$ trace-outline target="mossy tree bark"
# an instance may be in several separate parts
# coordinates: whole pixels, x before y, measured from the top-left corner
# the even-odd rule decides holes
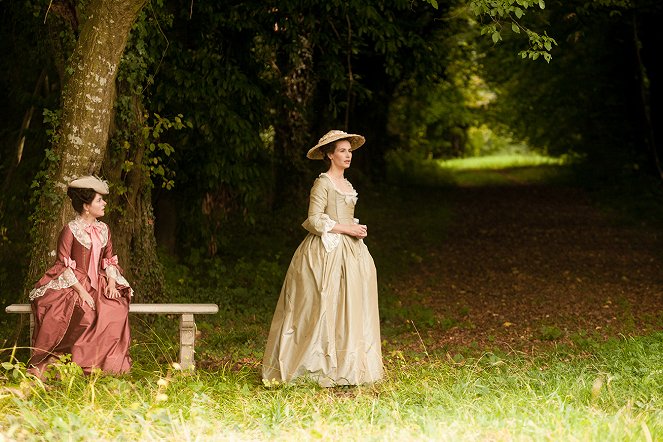
[[[67,183],[73,178],[98,171],[106,152],[109,128],[115,96],[115,82],[119,63],[133,23],[147,0],[92,0],[85,8],[76,47],[68,62],[62,98],[62,110],[58,135],[54,141],[49,168],[34,215],[35,225],[30,267],[27,275],[26,288],[33,284],[54,259],[57,237],[64,223],[74,215],[73,210],[64,200]]]
[[[164,302],[163,271],[156,252],[156,242],[154,234],[154,219],[151,198],[152,185],[149,176],[141,166],[144,162],[148,142],[142,134],[145,123],[144,118],[146,114],[141,97],[134,94],[131,97],[130,111],[133,118],[118,122],[130,137],[131,149],[123,149],[121,154],[113,153],[108,149],[102,168],[104,176],[114,183],[123,183],[123,194],[115,193],[109,195],[108,199],[111,210],[105,221],[110,225],[114,240],[114,249],[134,290],[136,302]],[[127,172],[123,172],[121,165],[126,161],[136,165]],[[111,137],[114,131],[111,127]],[[119,88],[124,88],[120,83]]]

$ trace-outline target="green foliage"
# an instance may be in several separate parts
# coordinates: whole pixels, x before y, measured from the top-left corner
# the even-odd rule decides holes
[[[301,62],[301,47],[310,47],[313,52],[312,75],[307,86],[314,89],[315,112],[309,112],[308,123],[317,133],[342,122],[344,112],[350,112],[352,127],[371,127],[385,115],[387,108],[370,104],[376,95],[384,96],[403,80],[436,78],[442,67],[441,46],[436,36],[440,28],[434,25],[435,16],[429,5],[401,1],[388,5],[376,2],[280,3],[278,9],[268,8],[258,2],[233,5],[224,3],[196,4],[193,12],[183,11],[175,17],[171,35],[173,39],[164,59],[164,67],[156,76],[155,101],[158,105],[157,111],[168,108],[184,113],[193,123],[193,131],[180,137],[184,150],[175,151],[174,164],[179,184],[177,198],[195,203],[191,210],[181,211],[192,224],[203,224],[203,230],[183,226],[182,231],[202,233],[183,239],[188,247],[201,242],[210,243],[210,250],[219,250],[214,246],[224,234],[222,227],[232,213],[244,213],[248,219],[258,210],[263,210],[273,194],[275,167],[283,168],[301,158],[273,158],[274,146],[263,141],[261,134],[272,132],[279,141],[293,123],[290,112],[307,113],[301,97],[290,96],[287,87],[294,64]],[[378,120],[365,114],[358,106],[367,106],[382,115]],[[214,207],[209,214],[196,209],[209,203]],[[377,153],[383,147],[376,137],[373,142]],[[315,133],[303,133],[301,139],[314,139]],[[374,133],[384,134],[384,126],[382,122]],[[291,152],[303,150],[299,140]],[[187,37],[179,41],[180,34]]]
[[[557,327],[553,325],[554,326],[548,325],[542,325],[539,330],[538,337],[540,340],[549,341],[553,341],[558,339],[564,335],[564,332]]]
[[[389,133],[396,141],[395,145],[402,149],[419,151],[422,155],[437,158],[446,158],[471,156],[473,148],[469,143],[469,131],[474,126],[479,126],[485,119],[485,109],[495,99],[496,95],[483,80],[482,54],[478,45],[479,33],[475,22],[463,9],[457,9],[450,12],[444,33],[438,36],[439,40],[435,51],[442,57],[442,71],[428,82],[417,79],[402,83],[396,93],[389,110]]]
[[[515,140],[523,140],[529,145],[554,155],[572,151],[586,155],[587,160],[603,167],[610,163],[620,164],[635,151],[634,140],[639,139],[637,115],[641,112],[634,105],[631,86],[633,75],[631,65],[621,62],[631,51],[627,27],[623,20],[594,11],[591,15],[582,15],[575,3],[551,3],[545,11],[529,19],[533,26],[548,23],[550,33],[559,36],[559,50],[554,63],[548,65],[536,63],[515,63],[506,56],[516,50],[516,42],[506,40],[500,48],[492,48],[483,63],[483,77],[491,89],[495,90],[498,97],[487,106],[486,123],[495,130],[510,134]],[[546,42],[542,39],[538,44],[546,49]]]
[[[528,58],[535,61],[541,56],[548,64],[552,58],[551,50],[558,45],[555,39],[548,36],[545,29],[542,34],[527,27],[522,20],[528,8],[537,8],[543,10],[546,6],[544,0],[472,0],[468,2],[469,9],[480,19],[487,16],[492,22],[482,26],[480,35],[490,35],[493,43],[497,43],[503,39],[502,32],[505,26],[515,34],[520,34],[522,30],[528,39],[528,49],[520,50],[519,55],[523,58]]]
[[[470,127],[468,130],[468,146],[466,151],[467,157],[477,157],[503,155],[518,155],[525,156],[529,154],[531,149],[524,143],[515,141],[507,136],[502,136],[492,130],[487,125],[483,124],[478,127]]]
[[[167,141],[171,131],[179,131],[193,126],[181,113],[169,117],[145,110],[150,107],[150,92],[154,82],[154,73],[158,69],[168,45],[161,28],[172,25],[173,16],[164,10],[162,1],[153,5],[159,8],[150,12],[143,11],[133,27],[130,39],[124,52],[118,75],[118,96],[116,100],[116,114],[117,128],[111,141],[114,154],[112,158],[122,170],[122,178],[138,167],[145,179],[146,187],[150,188],[160,183],[160,187],[170,190],[175,184],[175,172],[169,165],[175,148]],[[120,195],[129,191],[123,182],[117,182],[115,186],[115,192]]]
[[[386,153],[385,155],[387,178],[391,183],[403,185],[404,184],[419,186],[427,186],[432,187],[449,185],[453,183],[453,179],[450,174],[439,166],[438,163],[424,157],[418,152],[398,150],[394,150]]]
[[[0,365],[5,372],[6,379],[10,379],[14,382],[19,382],[27,377],[27,372],[26,365],[23,361],[19,361],[15,356],[15,350],[17,349],[12,349],[12,352],[10,356],[8,361],[3,361]]]
[[[30,200],[30,204],[36,209],[30,214],[31,233],[30,237],[35,238],[34,231],[40,226],[53,221],[64,199],[64,192],[56,187],[56,183],[52,179],[59,164],[60,158],[56,151],[55,147],[45,149],[43,158],[38,171],[35,175],[30,187],[33,191]],[[44,123],[48,125],[47,133],[51,142],[51,146],[56,146],[59,138],[60,111],[52,111],[48,109],[44,109]]]
[[[519,54],[523,59],[528,58],[532,60],[536,60],[540,57],[544,58],[546,62],[550,62],[552,58],[551,51],[553,46],[557,46],[557,42],[546,34],[541,35],[528,30],[527,33],[531,49],[520,51]]]
[[[245,310],[249,308],[254,309],[263,305],[265,298],[273,298],[279,291],[285,273],[284,264],[279,258],[250,260],[242,258],[235,261],[226,256],[222,257],[209,257],[200,250],[193,249],[184,264],[178,264],[170,258],[164,257],[166,261],[168,270],[166,274],[169,298],[181,302],[210,302],[219,303],[223,308],[234,313],[239,306]]]

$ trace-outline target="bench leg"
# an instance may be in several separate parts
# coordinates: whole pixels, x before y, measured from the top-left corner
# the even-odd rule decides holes
[[[33,345],[33,336],[35,324],[35,320],[34,313],[30,312],[29,318],[30,324],[29,322],[30,330],[30,337],[29,346],[32,347]]]
[[[182,314],[180,320],[180,365],[183,370],[191,369],[192,371],[195,367],[194,354],[196,327],[193,314]]]

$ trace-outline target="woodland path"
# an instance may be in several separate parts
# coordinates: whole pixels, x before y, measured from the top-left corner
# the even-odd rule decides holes
[[[579,342],[583,339],[645,333],[663,329],[663,233],[650,228],[622,226],[592,204],[582,190],[559,186],[515,185],[496,187],[462,187],[447,193],[454,212],[448,236],[437,250],[429,250],[411,278],[402,282],[400,290],[419,293],[414,301],[434,312],[435,323],[416,325],[429,349],[473,347],[482,349],[496,348],[529,352],[542,345],[558,343]]]

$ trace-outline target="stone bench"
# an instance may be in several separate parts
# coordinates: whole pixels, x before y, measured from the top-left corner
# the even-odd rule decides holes
[[[214,304],[130,304],[129,312],[139,314],[175,314],[180,315],[179,339],[180,343],[179,362],[182,369],[191,369],[195,368],[195,364],[194,360],[196,327],[194,317],[197,314],[213,314],[218,313],[218,305]],[[32,312],[30,304],[11,304],[5,308],[6,313],[30,314],[30,342],[32,342],[32,336],[34,328],[34,316]]]

